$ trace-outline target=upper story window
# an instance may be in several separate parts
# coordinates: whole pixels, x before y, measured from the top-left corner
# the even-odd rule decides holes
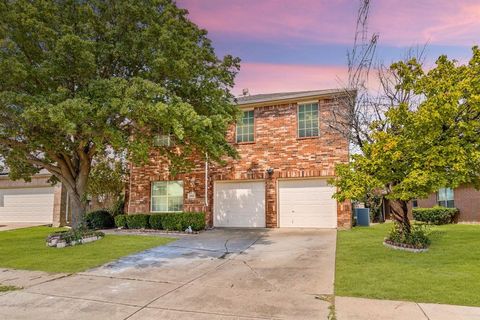
[[[151,212],[177,212],[183,210],[183,181],[158,181],[152,183],[151,198]]]
[[[437,201],[438,205],[449,208],[454,208],[454,193],[453,189],[449,188],[440,188],[438,192],[437,197]]]
[[[307,103],[305,104],[299,104],[298,109],[298,137],[302,138],[305,137],[315,137],[319,135],[318,103]]]
[[[237,143],[248,142],[254,142],[254,110],[250,110],[248,111],[244,111],[241,118],[238,122],[236,126],[236,141]]]

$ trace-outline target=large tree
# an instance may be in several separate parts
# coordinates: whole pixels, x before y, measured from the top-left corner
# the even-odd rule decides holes
[[[411,105],[411,98],[389,108],[383,120],[372,123],[365,143],[358,154],[353,154],[351,163],[337,166],[337,178],[332,182],[339,188],[335,196],[340,200],[349,199],[362,199],[366,193],[383,195],[391,201],[394,218],[400,225],[402,232],[410,233],[410,223],[407,213],[407,202],[415,198],[422,198],[442,187],[455,187],[464,183],[469,183],[479,186],[480,178],[480,50],[474,46],[472,59],[466,64],[461,65],[443,55],[436,61],[436,66],[427,72],[422,67],[415,59],[405,62],[399,62],[392,65],[391,69],[399,78],[398,88],[421,98],[418,105]]]
[[[186,10],[178,9],[173,0],[82,0],[48,1],[6,0],[0,3],[0,154],[13,179],[28,179],[42,169],[46,169],[67,188],[73,203],[74,221],[76,225],[85,210],[85,198],[90,173],[98,158],[116,160],[125,158],[138,162],[147,160],[153,137],[158,134],[173,135],[176,148],[166,146],[158,148],[159,153],[169,158],[174,167],[182,168],[188,165],[188,156],[193,153],[206,155],[213,161],[236,154],[224,138],[227,127],[236,118],[236,109],[231,103],[230,91],[239,68],[239,59],[229,56],[220,59],[216,56],[206,32],[188,20]]]

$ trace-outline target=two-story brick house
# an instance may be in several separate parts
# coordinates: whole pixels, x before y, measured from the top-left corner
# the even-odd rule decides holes
[[[237,104],[242,112],[242,118],[228,133],[227,138],[239,153],[240,159],[229,159],[224,166],[206,164],[198,160],[194,169],[188,173],[171,176],[166,162],[153,151],[149,163],[141,167],[131,167],[126,210],[128,214],[151,212],[192,211],[206,211],[207,225],[219,227],[303,227],[326,228],[349,227],[351,220],[351,207],[349,202],[339,203],[331,197],[335,190],[326,180],[334,176],[335,163],[347,162],[349,158],[349,146],[346,137],[331,127],[335,109],[346,107],[340,98],[346,93],[341,90],[319,90],[312,91],[245,96],[237,99]]]

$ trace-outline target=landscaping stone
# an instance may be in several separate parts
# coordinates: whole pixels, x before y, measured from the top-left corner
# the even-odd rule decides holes
[[[392,249],[405,251],[417,253],[427,252],[428,250],[428,248],[416,248],[408,246],[404,244],[395,244],[388,242],[384,241],[383,244],[383,245]]]
[[[96,241],[103,238],[102,236],[87,236],[84,238],[78,240],[74,240],[69,242],[62,240],[60,235],[53,235],[55,236],[50,236],[47,240],[47,241],[46,245],[50,247],[63,248],[67,247],[68,246],[73,246],[81,244],[84,244]]]

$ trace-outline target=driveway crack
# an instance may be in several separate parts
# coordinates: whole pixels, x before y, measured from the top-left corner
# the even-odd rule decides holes
[[[281,290],[273,284],[260,274],[252,267],[248,263],[248,262],[244,260],[239,260],[241,261],[247,266],[256,277],[264,281],[273,288],[278,291]]]

